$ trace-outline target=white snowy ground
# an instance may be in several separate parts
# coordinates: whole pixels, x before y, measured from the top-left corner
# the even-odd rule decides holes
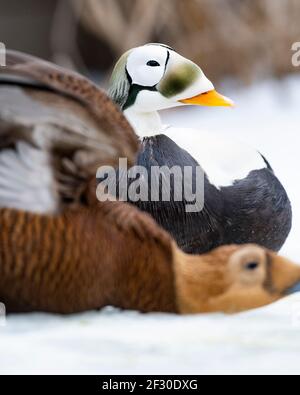
[[[212,315],[189,317],[180,317],[164,315],[142,315],[132,312],[121,312],[111,309],[101,312],[93,312],[71,317],[62,317],[38,314],[15,316],[8,317],[6,325],[0,329],[0,373],[69,374],[87,373],[94,374],[164,374],[300,374],[300,293],[267,308],[234,316]],[[294,226],[293,231],[282,252],[300,263],[300,150],[300,77],[291,77],[282,82],[267,82],[242,90],[236,89],[225,92],[239,104],[236,110],[198,108],[177,110],[166,115],[166,120],[174,125],[196,126],[210,131],[217,137],[225,134],[249,143],[258,148],[269,160],[289,192],[294,208]]]

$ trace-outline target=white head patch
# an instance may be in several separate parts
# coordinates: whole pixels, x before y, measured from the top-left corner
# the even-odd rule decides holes
[[[132,50],[128,58],[127,63],[127,70],[133,82],[131,83],[146,87],[152,87],[156,85],[160,82],[164,75],[166,68],[168,57],[169,57],[167,48],[157,45],[148,45],[136,48]]]

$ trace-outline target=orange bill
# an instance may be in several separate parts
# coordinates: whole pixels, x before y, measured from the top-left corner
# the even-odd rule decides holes
[[[180,100],[181,103],[193,105],[206,106],[217,106],[230,107],[234,107],[234,102],[230,99],[220,94],[217,91],[213,90],[206,93],[201,94],[194,97],[182,100]]]

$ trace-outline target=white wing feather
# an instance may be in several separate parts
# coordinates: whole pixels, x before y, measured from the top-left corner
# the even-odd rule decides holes
[[[15,149],[5,149],[0,152],[0,208],[10,208],[44,214],[56,213],[58,209],[58,201],[55,190],[55,181],[51,166],[49,154],[44,150],[37,149],[25,142],[18,141]]]

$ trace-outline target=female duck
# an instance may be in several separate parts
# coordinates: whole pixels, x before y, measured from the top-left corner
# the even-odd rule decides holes
[[[213,85],[198,66],[176,53],[172,48],[159,44],[150,44],[131,50],[123,55],[117,64],[112,75],[109,95],[119,105],[141,139],[141,148],[137,163],[146,167],[150,175],[153,166],[178,167],[182,169],[189,167],[194,169],[200,166],[204,173],[203,185],[201,192],[204,196],[203,209],[196,212],[187,212],[185,196],[176,200],[171,192],[171,201],[152,201],[149,193],[148,199],[131,201],[141,209],[151,214],[161,226],[171,233],[181,248],[190,253],[202,253],[224,244],[256,243],[278,252],[284,243],[291,229],[292,217],[291,205],[286,192],[267,161],[260,153],[240,143],[226,139],[217,139],[200,130],[177,128],[163,125],[159,115],[160,110],[187,105],[220,106],[234,106],[232,101],[216,92]],[[198,182],[195,170],[189,182],[193,186]],[[162,188],[160,180],[157,188]],[[172,193],[176,185],[171,185]],[[150,181],[148,186],[151,191]]]
[[[195,256],[184,254],[166,233],[149,218],[134,207],[118,202],[114,205],[108,202],[95,207],[66,211],[58,216],[42,215],[13,210],[0,210],[0,222],[1,226],[0,245],[2,256],[0,263],[0,299],[6,306],[9,312],[20,312],[39,311],[66,314],[98,309],[108,306],[144,312],[161,312],[183,314],[190,314],[216,312],[235,313],[268,305],[294,292],[299,292],[300,267],[273,253],[255,245],[221,247],[207,254]],[[144,236],[137,236],[136,227],[142,228]]]

